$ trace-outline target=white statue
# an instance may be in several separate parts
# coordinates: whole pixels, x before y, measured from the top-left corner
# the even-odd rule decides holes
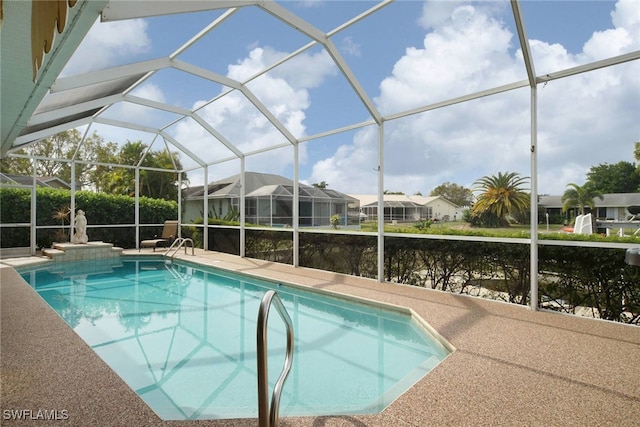
[[[71,239],[71,243],[84,244],[88,242],[88,237],[86,231],[87,221],[83,210],[78,210],[75,217],[75,232]]]

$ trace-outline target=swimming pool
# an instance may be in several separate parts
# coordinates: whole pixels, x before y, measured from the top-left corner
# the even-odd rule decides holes
[[[295,352],[292,370],[285,384],[280,409],[281,416],[362,414],[379,412],[444,359],[450,352],[416,320],[405,312],[363,302],[351,301],[288,285],[281,285],[190,263],[178,262],[169,265],[160,259],[126,257],[116,261],[62,263],[18,271],[41,296],[162,419],[257,418],[256,321],[260,301],[266,290],[275,289],[281,298],[293,322],[295,330]],[[269,379],[272,387],[281,370],[286,346],[285,328],[277,315],[269,316]]]

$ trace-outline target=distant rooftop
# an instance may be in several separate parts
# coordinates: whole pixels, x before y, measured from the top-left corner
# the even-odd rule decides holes
[[[32,186],[33,182],[33,176],[28,176],[0,173],[0,184],[8,186]],[[36,177],[36,186],[50,188],[62,188],[69,189],[71,185],[57,177]]]
[[[617,207],[640,206],[640,193],[615,193],[613,194],[604,194],[602,200],[599,198],[594,198],[594,203],[595,207]],[[539,206],[549,208],[561,208],[563,204],[561,200],[562,196],[540,196],[539,201]]]

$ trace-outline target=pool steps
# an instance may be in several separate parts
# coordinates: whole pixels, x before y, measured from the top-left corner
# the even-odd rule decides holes
[[[43,254],[56,262],[91,260],[118,258],[121,256],[123,249],[119,247],[114,247],[113,244],[100,241],[94,241],[84,244],[62,243],[54,243],[53,248],[43,250]]]

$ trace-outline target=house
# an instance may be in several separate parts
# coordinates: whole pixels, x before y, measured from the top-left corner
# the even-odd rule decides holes
[[[0,184],[3,186],[26,186],[31,187],[33,184],[33,177],[29,176],[0,173]],[[69,189],[71,188],[70,184],[57,177],[36,177],[36,186],[46,188],[56,188]]]
[[[245,171],[245,222],[270,226],[293,226],[293,200],[294,192],[292,180],[278,175]],[[299,183],[299,226],[330,226],[330,218],[334,215],[340,215],[342,225],[359,224],[356,200],[345,194],[325,188],[319,188]],[[209,184],[207,191],[209,217],[213,218],[238,217],[240,199],[241,175],[239,174]],[[189,223],[203,216],[205,188],[202,186],[188,188],[185,197],[183,219],[183,223]]]
[[[440,196],[433,196],[427,197],[412,195],[385,194],[383,197],[384,209],[384,221],[414,222],[423,219],[449,221],[460,219],[462,216],[462,209],[453,203]],[[378,195],[351,194],[353,195],[349,195],[359,201],[360,211],[365,214],[368,218],[376,218],[378,210]]]
[[[619,221],[625,221],[629,219],[633,216],[628,208],[632,206],[640,206],[640,193],[616,193],[612,194],[604,194],[602,200],[598,198],[594,198],[595,209],[585,208],[585,213],[590,213],[596,219]],[[577,207],[567,212],[562,212],[562,205],[561,196],[540,196],[538,204],[545,214],[549,214],[550,217],[562,217],[566,219],[570,219],[576,215]]]

